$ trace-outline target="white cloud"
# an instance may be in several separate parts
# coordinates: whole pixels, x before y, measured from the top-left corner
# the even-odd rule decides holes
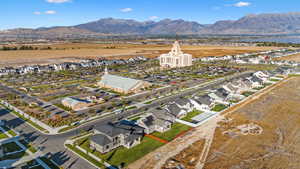
[[[155,20],[159,18],[158,16],[150,16],[149,19],[151,20]]]
[[[249,6],[252,4],[249,2],[245,2],[241,1],[235,4],[233,4],[233,6],[238,7],[244,7]]]
[[[42,13],[38,11],[34,11],[36,12],[33,12],[33,14],[37,15],[41,15]]]
[[[52,10],[47,10],[49,11],[45,11],[45,14],[50,14],[48,15],[56,14],[56,11]]]
[[[49,3],[60,3],[71,2],[71,0],[45,0]]]
[[[119,11],[124,12],[130,12],[134,10],[131,8],[124,8]]]

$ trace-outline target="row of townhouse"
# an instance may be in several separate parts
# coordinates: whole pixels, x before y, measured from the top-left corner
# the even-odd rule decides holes
[[[0,76],[11,74],[21,74],[34,73],[47,72],[65,70],[73,70],[81,68],[96,67],[106,65],[118,65],[127,64],[149,60],[143,56],[138,56],[126,60],[122,59],[114,60],[108,60],[104,59],[96,60],[84,60],[78,63],[74,62],[67,62],[59,64],[41,65],[27,65],[19,67],[7,67],[0,69]]]
[[[242,64],[272,64],[279,65],[294,66],[298,66],[300,65],[296,62],[292,61],[286,61],[272,60],[271,58],[283,57],[285,56],[292,55],[300,53],[300,49],[295,50],[283,49],[280,49],[276,50],[272,50],[260,52],[252,53],[247,53],[235,55],[228,55],[221,57],[214,57],[214,56],[202,58],[201,61],[206,62],[222,61],[229,60],[233,63]]]
[[[289,74],[292,70],[289,68],[283,67],[277,69],[273,71],[259,71],[251,74],[251,75],[237,79],[231,81],[223,85],[219,88],[210,92],[210,93],[202,95],[195,95],[190,98],[181,98],[174,101],[166,105],[165,109],[168,113],[173,115],[176,118],[182,118],[194,109],[202,111],[210,111],[215,105],[220,104],[229,105],[231,100],[240,100],[244,98],[242,93],[253,90],[255,88],[262,87],[266,83],[271,83],[270,79],[280,74],[281,75]]]

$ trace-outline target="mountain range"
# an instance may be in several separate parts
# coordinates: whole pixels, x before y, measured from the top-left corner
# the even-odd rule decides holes
[[[110,35],[163,35],[186,34],[291,34],[300,33],[300,12],[295,12],[291,13],[287,13],[253,14],[245,16],[237,20],[229,20],[217,21],[216,23],[207,25],[198,23],[198,22],[187,21],[180,19],[176,20],[166,19],[159,21],[150,21],[142,22],[130,19],[122,19],[106,18],[95,21],[77,25],[74,26],[54,27],[31,29],[27,29],[21,28],[8,30],[0,32],[0,37],[34,37],[38,38],[57,37],[65,37],[76,38]]]

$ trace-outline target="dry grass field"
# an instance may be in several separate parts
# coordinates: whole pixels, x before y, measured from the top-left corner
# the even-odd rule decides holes
[[[280,60],[293,61],[300,62],[300,54],[295,54],[297,55],[292,55],[284,57],[277,58],[276,60]]]
[[[43,48],[51,47],[53,50],[32,50],[4,51],[0,51],[0,67],[9,66],[27,65],[38,64],[60,63],[68,61],[79,61],[80,59],[91,58],[103,57],[114,58],[126,58],[138,55],[143,55],[147,57],[156,57],[163,53],[167,53],[171,49],[171,45],[141,45],[119,44],[105,44],[74,43],[70,44],[64,44],[42,45],[34,45],[34,47]],[[215,46],[183,46],[182,48],[186,53],[190,53],[195,57],[216,56],[220,56],[232,54],[238,54],[248,52],[252,52],[265,50],[274,49],[273,47],[237,47]]]
[[[220,122],[219,126],[216,130],[211,149],[204,168],[207,169],[288,169],[298,169],[300,165],[300,108],[299,104],[300,98],[300,76],[291,78],[285,83],[265,95],[263,95],[258,99],[238,109],[226,118],[231,119],[231,120]],[[256,135],[242,135],[237,133],[231,132],[228,135],[223,133],[227,131],[235,131],[233,129],[240,125],[248,124],[253,123],[263,128],[263,133]]]

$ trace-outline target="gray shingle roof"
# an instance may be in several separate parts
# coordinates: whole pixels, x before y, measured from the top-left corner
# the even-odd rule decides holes
[[[134,87],[139,83],[142,81],[140,80],[139,80],[123,77],[114,75],[106,74],[104,76],[103,74],[101,81],[99,82],[105,85],[110,86],[114,88],[122,89],[123,90],[128,91]]]
[[[218,90],[214,93],[219,97],[225,99],[228,95],[228,93],[224,88],[221,88],[217,89]]]
[[[180,113],[181,111],[180,107],[178,107],[178,105],[174,103],[171,103],[173,104],[169,104],[167,107],[167,111],[168,109],[169,113],[177,117]]]
[[[106,145],[112,142],[112,140],[108,137],[105,135],[101,134],[97,134],[92,136],[91,135],[90,140],[102,146]]]
[[[185,106],[186,104],[190,103],[190,100],[186,98],[178,98],[180,99],[176,99],[175,102],[176,103],[181,106]]]
[[[212,104],[211,97],[207,95],[202,95],[204,96],[201,96],[193,99],[199,103],[210,106]]]

